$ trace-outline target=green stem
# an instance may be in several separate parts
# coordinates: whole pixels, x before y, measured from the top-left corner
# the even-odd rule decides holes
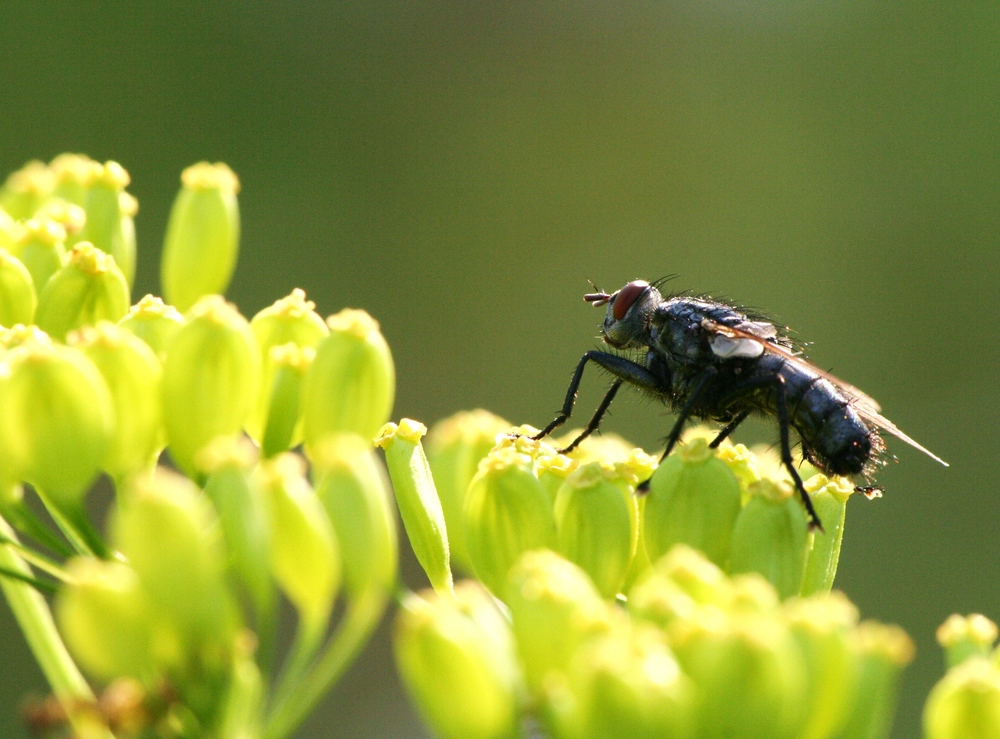
[[[276,687],[273,694],[273,701],[275,705],[280,705],[301,689],[301,682],[320,645],[322,630],[313,626],[306,625],[300,622],[298,631]]]
[[[37,590],[51,593],[56,591],[56,587],[53,583],[45,581],[39,579],[15,570],[0,565],[0,577],[4,577],[28,584]]]
[[[51,613],[45,600],[30,584],[0,577],[0,585],[31,650],[48,681],[56,697],[62,705],[77,736],[81,739],[114,739],[113,735],[96,712],[85,708],[94,704],[94,694],[70,656],[56,629]],[[31,578],[31,568],[8,546],[0,546],[0,566]],[[16,534],[6,521],[0,517],[0,532],[8,539],[16,540]]]
[[[32,565],[44,571],[63,582],[68,581],[68,576],[64,568],[59,564],[48,557],[40,553],[35,551],[16,540],[11,539],[0,533],[0,545],[8,545],[22,558]]]
[[[90,555],[105,559],[110,558],[110,553],[98,532],[94,529],[81,506],[74,509],[64,509],[54,504],[44,492],[36,487],[36,492],[57,525],[77,552],[82,555]]]
[[[25,503],[21,500],[7,508],[3,513],[8,519],[11,525],[20,532],[64,558],[72,557],[76,552],[49,529]]]

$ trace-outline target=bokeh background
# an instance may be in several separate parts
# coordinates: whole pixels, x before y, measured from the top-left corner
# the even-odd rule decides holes
[[[997,478],[1000,161],[1000,10],[996,5],[927,0],[663,0],[656,2],[244,2],[4,3],[0,25],[0,173],[68,150],[119,161],[129,170],[140,205],[137,296],[155,291],[164,223],[183,167],[202,159],[227,161],[242,179],[243,249],[230,296],[249,315],[300,285],[326,314],[345,306],[365,307],[380,320],[398,363],[397,415],[432,422],[459,409],[483,406],[517,422],[545,423],[558,407],[577,358],[595,344],[600,313],[581,302],[589,278],[610,290],[633,278],[681,274],[672,284],[766,308],[812,343],[810,358],[871,393],[902,428],[953,464],[946,470],[901,443],[889,443],[900,459],[879,477],[888,490],[882,501],[852,501],[838,583],[867,616],[901,624],[918,644],[918,658],[906,674],[894,737],[917,737],[923,699],[943,669],[933,630],[952,611],[999,615]],[[302,732],[301,737],[424,737],[398,689],[384,632]],[[23,694],[46,688],[4,604],[0,606],[0,737],[23,737],[16,708]],[[672,422],[663,408],[641,401],[620,401],[606,426],[653,450]],[[586,379],[580,415],[593,408],[607,381],[594,374]],[[774,441],[775,429],[762,423],[737,433],[740,441]]]

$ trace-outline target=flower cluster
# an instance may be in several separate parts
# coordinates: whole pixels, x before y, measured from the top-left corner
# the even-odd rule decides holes
[[[165,301],[150,295],[129,306],[135,259],[135,199],[125,191],[130,177],[117,162],[98,163],[78,155],[62,155],[47,165],[34,162],[7,178],[0,197],[0,584],[54,692],[57,714],[81,739],[135,736],[281,738],[290,734],[368,640],[396,586],[397,540],[388,481],[371,440],[391,413],[395,384],[392,356],[375,320],[363,311],[345,310],[324,320],[300,289],[247,319],[222,297],[235,267],[239,241],[238,180],[226,165],[197,164],[187,169],[167,227],[161,273]],[[88,493],[102,474],[116,490],[104,534],[86,506]],[[288,655],[276,655],[276,620],[282,596],[299,616],[296,637]],[[77,666],[107,688],[99,700]],[[55,590],[55,619],[39,591]],[[29,490],[40,500],[48,516],[40,516]],[[174,470],[158,465],[165,449]]]

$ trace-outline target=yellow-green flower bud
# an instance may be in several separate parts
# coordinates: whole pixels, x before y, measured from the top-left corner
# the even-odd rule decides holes
[[[37,295],[31,275],[22,262],[0,246],[0,326],[11,327],[18,324],[29,325],[33,322],[37,301]]]
[[[175,200],[168,223],[161,263],[161,283],[166,300],[185,313],[202,295],[223,294],[228,286],[237,261],[240,225],[237,197],[239,186],[238,178],[225,164],[201,162],[185,169],[181,177],[182,187]]]
[[[993,621],[980,614],[972,614],[966,617],[954,613],[937,629],[936,636],[939,644],[946,650],[948,668],[953,667],[974,656],[988,657],[998,636],[998,627]]]
[[[148,294],[131,307],[128,313],[118,324],[144,341],[154,351],[161,362],[165,361],[167,344],[176,332],[185,322],[184,316],[174,308],[164,303],[161,298]]]
[[[271,357],[271,349],[289,344],[299,347],[314,349],[329,332],[325,322],[314,310],[316,304],[307,300],[304,290],[296,288],[291,294],[257,313],[249,323],[255,335],[260,352],[262,365],[262,382],[259,402],[247,424],[247,430],[254,439],[262,440],[271,407],[272,394],[275,387],[274,378],[276,367]],[[296,395],[296,413],[299,399]],[[265,456],[271,455],[265,451]]]
[[[48,346],[52,344],[51,338],[46,333],[35,326],[31,325],[15,324],[14,326],[0,330],[0,349],[9,350],[25,344],[40,344]]]
[[[729,554],[730,538],[741,505],[740,484],[727,465],[708,446],[706,441],[699,437],[684,445],[661,464],[652,478],[644,512],[644,538],[649,557],[655,561],[677,543],[684,543],[702,551],[716,564],[724,567]]]
[[[212,662],[224,659],[237,626],[232,598],[224,578],[225,559],[217,517],[205,495],[189,480],[159,467],[153,475],[132,477],[112,520],[112,534],[115,544],[131,565],[149,599],[150,607],[165,623],[154,637],[159,658],[163,663],[181,667],[190,659]]]
[[[509,447],[495,449],[480,463],[479,471],[470,484],[463,513],[467,551],[476,576],[499,598],[504,599],[508,572],[527,550],[555,547],[555,523],[549,496],[533,472],[530,458]]]
[[[1000,736],[1000,669],[983,657],[972,657],[948,671],[944,678],[932,689],[925,707],[923,720],[926,739],[950,739],[983,738]]]
[[[69,153],[57,155],[49,164],[49,169],[54,179],[54,188],[51,195],[78,206],[84,206],[88,186],[94,176],[95,172],[103,169],[101,165],[85,155]]]
[[[751,499],[740,512],[733,530],[728,569],[730,573],[758,572],[774,585],[782,599],[801,592],[809,538],[808,525],[804,509],[791,485],[784,481],[776,482],[765,479],[750,485]]]
[[[53,177],[48,167],[38,160],[28,162],[20,169],[11,174],[0,189],[0,205],[12,218],[20,220],[29,218],[49,195],[53,186]]]
[[[118,162],[109,161],[93,168],[87,187],[83,205],[86,212],[86,223],[79,239],[89,241],[104,252],[113,256],[130,287],[134,279],[136,250],[134,226],[132,221],[135,205],[134,197],[121,198],[130,180],[128,173]]]
[[[585,464],[597,461],[622,461],[632,453],[634,446],[619,435],[612,433],[602,433],[589,436],[574,449],[569,455],[581,464]],[[570,430],[554,441],[555,448],[565,448],[578,437],[583,430],[578,428]]]
[[[64,511],[80,510],[82,498],[100,470],[114,430],[114,409],[109,391],[96,366],[78,350],[30,340],[6,354],[9,371],[0,394],[0,457],[11,464],[11,479],[28,481],[39,488]]]
[[[391,494],[384,470],[370,441],[356,435],[345,434],[328,436],[316,451],[315,466],[318,475],[317,494],[334,528],[341,552],[345,590],[352,600],[369,591],[387,594],[395,587],[398,563],[397,557],[398,547],[396,521],[390,502]]]
[[[293,343],[273,347],[269,353],[270,387],[265,391],[262,387],[262,397],[266,394],[269,402],[266,411],[266,420],[261,439],[261,447],[265,457],[271,457],[296,445],[301,435],[301,390],[304,378],[315,357],[315,350],[309,346],[301,347]]]
[[[823,523],[824,528],[823,532],[815,532],[811,539],[811,546],[807,558],[801,594],[805,596],[830,592],[836,575],[843,536],[847,500],[855,490],[849,480],[837,477],[832,479],[818,473],[805,482],[805,487],[811,498],[818,516]]]
[[[331,333],[319,343],[315,360],[305,379],[302,400],[304,419],[304,435],[307,448],[317,444],[329,433],[355,433],[366,438],[374,438],[389,418],[393,406],[395,387],[395,372],[391,353],[376,321],[363,310],[346,309],[326,320]]]
[[[568,456],[560,454],[540,454],[535,457],[534,469],[537,477],[548,495],[550,504],[554,507],[559,491],[566,481],[580,466],[580,462]]]
[[[94,364],[101,373],[110,391],[115,415],[114,433],[104,461],[104,468],[114,479],[121,480],[128,475],[153,466],[163,445],[164,434],[162,424],[161,393],[161,366],[151,349],[137,337],[113,324],[102,322],[96,327],[88,327],[70,335],[70,343],[80,349]]]
[[[259,356],[254,337],[246,321],[232,305],[218,295],[203,297],[190,312],[188,322],[180,328],[169,342],[163,376],[164,417],[171,457],[182,471],[190,475],[196,474],[195,454],[218,435],[238,435],[255,402],[259,379]]]
[[[401,517],[414,553],[436,591],[444,593],[453,588],[447,527],[430,468],[420,442],[427,430],[422,423],[403,418],[399,425],[393,423],[385,424],[375,442],[383,449]]]
[[[32,219],[24,223],[19,239],[14,248],[14,253],[22,262],[30,273],[35,286],[36,292],[40,293],[48,281],[64,264],[66,257],[64,245],[66,234],[64,227],[55,221]]]
[[[43,204],[33,216],[36,221],[51,221],[59,224],[66,230],[66,244],[69,248],[79,240],[77,236],[81,233],[86,222],[86,211],[78,205],[59,198],[51,198]]]
[[[23,226],[12,218],[6,211],[0,208],[0,248],[13,252],[17,252],[17,246],[23,234]]]
[[[519,736],[520,707],[518,697],[519,682],[510,629],[487,595],[475,582],[464,582],[457,587],[454,598],[431,593],[409,595],[403,603],[397,618],[394,639],[395,654],[400,675],[421,715],[437,736],[447,739],[513,739]]]
[[[127,313],[129,306],[129,290],[124,277],[111,256],[101,251],[88,242],[79,242],[68,256],[66,264],[54,274],[40,291],[36,316],[37,325],[58,340],[63,340],[70,330],[87,325],[93,325],[102,320],[117,322]]]
[[[497,435],[502,433],[510,426],[506,421],[484,410],[476,410],[469,412],[460,412],[433,425],[427,436],[427,455],[441,503],[448,531],[451,561],[465,572],[472,573],[472,566],[466,550],[463,511],[466,494],[480,462],[495,444]]]
[[[305,462],[294,454],[283,454],[272,460],[262,462],[257,472],[258,483],[263,491],[271,532],[271,569],[280,588],[297,609],[308,633],[317,636],[321,635],[331,612],[340,582],[341,563],[335,534],[319,500],[304,476]]]
[[[732,445],[728,440],[718,447],[718,455],[731,469],[745,490],[752,483],[762,479],[757,462],[757,457],[743,444]]]
[[[703,605],[725,606],[732,597],[730,584],[721,569],[705,558],[703,554],[685,545],[677,545],[669,553],[653,564],[653,568],[643,576],[630,591],[628,601],[629,611],[638,617],[664,627],[676,619],[688,619]]]
[[[801,739],[823,739],[836,736],[848,717],[854,698],[855,674],[858,667],[856,654],[850,632],[858,624],[857,608],[841,593],[832,594],[791,601],[786,610],[791,630],[805,658],[807,677],[806,703],[807,721],[800,735]]]
[[[76,558],[67,567],[68,583],[61,590],[55,607],[60,630],[73,654],[86,670],[103,680],[129,676],[141,679],[151,678],[156,668],[151,662],[152,614],[135,572],[124,563],[88,558]]]
[[[541,690],[550,673],[565,671],[578,649],[589,641],[609,632],[614,624],[614,607],[604,602],[591,581],[579,567],[547,549],[526,552],[511,571],[507,591],[507,603],[511,612],[514,633],[528,686],[534,692]]]
[[[621,478],[614,465],[607,462],[592,462],[581,467],[568,478],[557,494],[554,509],[557,537],[557,550],[568,559],[581,567],[590,577],[603,597],[612,598],[620,591],[632,554],[632,526],[627,501],[621,490]]]
[[[847,721],[837,738],[842,739],[876,739],[888,736],[894,714],[899,676],[902,670],[913,658],[915,649],[911,640],[900,628],[872,622],[862,622],[852,634],[858,661],[854,690],[854,701]]]

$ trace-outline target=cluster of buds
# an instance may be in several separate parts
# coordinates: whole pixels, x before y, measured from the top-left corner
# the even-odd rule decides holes
[[[224,165],[199,164],[187,169],[167,227],[161,275],[166,300],[149,295],[129,307],[135,261],[134,200],[124,189],[130,179],[122,166],[64,154],[48,164],[32,163],[10,177],[0,191],[0,584],[75,734],[83,739],[146,735],[282,739],[292,732],[365,644],[396,588],[397,537],[388,480],[372,440],[391,413],[396,382],[391,354],[375,320],[362,310],[344,310],[323,320],[300,289],[246,320],[223,296],[237,259],[239,230],[236,176]],[[116,491],[105,528],[92,520],[86,501],[95,481],[104,474]],[[288,655],[276,654],[276,622],[282,596],[297,612],[298,632]],[[129,686],[132,719],[123,730],[104,707],[123,685]],[[35,492],[56,526],[34,514],[27,491]],[[84,674],[110,688],[97,700]],[[55,591],[55,618],[39,591]]]

